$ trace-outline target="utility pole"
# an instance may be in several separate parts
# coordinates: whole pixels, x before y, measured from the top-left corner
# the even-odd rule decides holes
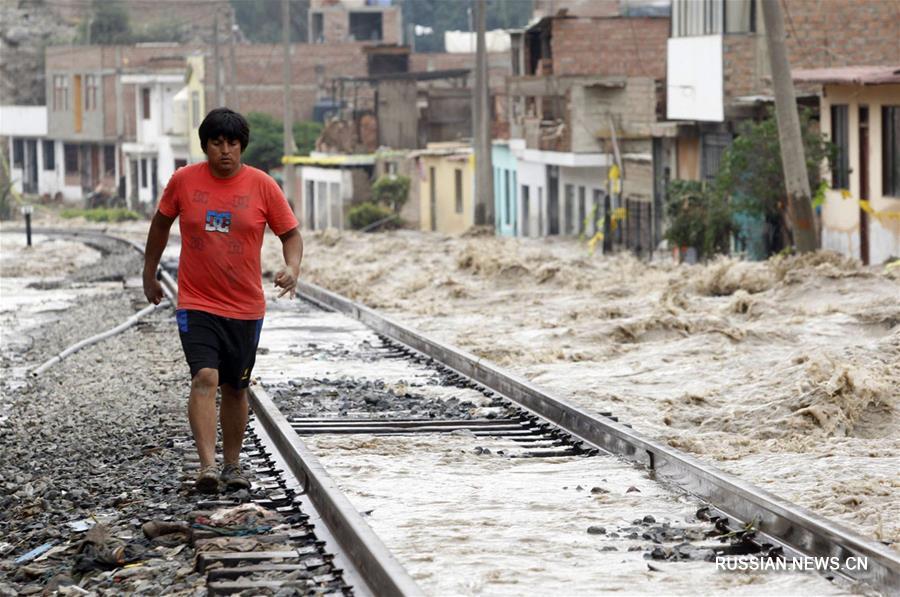
[[[221,62],[219,42],[219,12],[216,7],[214,17],[214,36],[213,40],[214,52],[213,60],[214,64],[216,107],[221,107],[225,105],[225,101],[223,93],[221,71]]]
[[[783,17],[779,0],[761,0],[775,96],[776,113],[787,198],[787,209],[789,225],[792,232],[794,248],[801,253],[816,251],[818,243],[811,202],[811,197],[796,101],[786,50]]]
[[[235,55],[235,40],[238,29],[235,18],[235,10],[232,5],[230,15],[229,57],[230,65],[229,88],[231,108],[240,113],[240,102],[237,90],[237,67]]]
[[[282,31],[283,53],[283,152],[285,156],[293,155],[296,150],[292,129],[293,118],[292,111],[291,82],[291,55],[290,32],[290,15],[289,0],[282,0]],[[294,164],[284,164],[283,170],[284,176],[284,188],[285,196],[292,205],[296,206],[295,195]]]
[[[491,144],[491,120],[489,108],[489,91],[487,67],[487,56],[485,38],[485,24],[486,0],[474,0],[474,16],[476,31],[476,66],[475,83],[473,144],[475,161],[475,172],[474,225],[494,226],[494,207]]]

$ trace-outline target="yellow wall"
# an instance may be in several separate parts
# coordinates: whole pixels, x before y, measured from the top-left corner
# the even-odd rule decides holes
[[[464,232],[472,226],[474,221],[473,195],[474,179],[474,163],[470,156],[466,157],[458,154],[453,156],[440,156],[426,155],[420,156],[424,176],[420,183],[419,197],[420,203],[420,228],[427,231],[431,229],[431,168],[434,168],[435,179],[436,231],[447,234],[456,234]],[[462,185],[463,209],[462,213],[456,213],[455,174],[456,169],[462,169]]]
[[[858,256],[860,216],[860,166],[859,105],[868,106],[868,179],[869,199],[872,210],[883,214],[900,214],[900,197],[884,196],[882,188],[882,105],[900,105],[900,85],[825,85],[821,102],[821,127],[824,134],[831,140],[831,108],[833,104],[848,105],[848,124],[850,183],[849,196],[836,189],[826,191],[826,200],[822,209],[823,246]],[[877,253],[888,251],[897,241],[890,238],[900,239],[900,219],[896,215],[870,216],[870,232],[874,243],[886,248],[882,251],[870,245],[870,251]],[[843,234],[847,239],[827,241],[829,235],[834,239]],[[878,264],[880,255],[873,255],[872,262]]]
[[[200,123],[206,115],[204,81],[204,56],[189,56],[187,60],[190,74],[186,83],[189,90],[188,105],[189,152],[192,162],[201,161],[205,159],[199,139],[198,127],[193,126],[194,122]],[[199,113],[195,116],[192,99],[194,91],[199,94]]]

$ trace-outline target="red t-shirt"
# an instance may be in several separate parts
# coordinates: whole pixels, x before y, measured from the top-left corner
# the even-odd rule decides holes
[[[174,173],[165,189],[158,207],[160,213],[171,218],[179,217],[182,242],[178,280],[178,308],[199,310],[230,318],[247,320],[263,318],[265,311],[265,300],[262,288],[260,254],[266,223],[277,236],[297,227],[298,223],[281,190],[272,178],[258,169],[245,165],[232,178],[222,179],[213,176],[206,161],[181,168]]]

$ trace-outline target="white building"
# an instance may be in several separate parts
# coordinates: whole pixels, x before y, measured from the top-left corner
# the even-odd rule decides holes
[[[185,85],[184,73],[169,73],[127,74],[122,76],[122,85],[133,85],[135,89],[135,103],[136,141],[122,143],[122,151],[127,165],[126,196],[130,202],[153,203],[158,199],[164,186],[177,168],[188,164],[190,160],[188,106],[188,89]]]
[[[14,190],[20,194],[37,195],[73,201],[79,200],[83,197],[80,175],[66,176],[66,160],[71,158],[66,152],[65,144],[61,141],[48,138],[48,115],[46,106],[0,106],[0,137],[7,139],[10,173]]]

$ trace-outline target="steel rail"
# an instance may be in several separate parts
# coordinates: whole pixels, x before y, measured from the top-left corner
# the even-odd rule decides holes
[[[408,573],[384,545],[327,473],[317,457],[306,447],[287,419],[279,410],[261,387],[252,385],[249,392],[250,403],[257,420],[279,452],[279,458],[302,485],[304,494],[315,509],[317,517],[325,522],[329,536],[335,539],[343,552],[344,559],[354,567],[349,576],[365,583],[364,591],[368,594],[383,596],[421,596],[422,591]],[[93,231],[63,230],[45,230],[39,233],[71,236],[77,238],[97,236],[109,238],[128,245],[143,255],[143,247],[128,239]],[[177,281],[161,266],[159,270],[164,289],[174,305],[177,294]]]
[[[304,489],[304,493],[310,500],[341,548],[345,557],[355,566],[357,575],[365,581],[372,594],[380,596],[409,595],[423,595],[421,590],[394,556],[384,545],[327,473],[319,460],[302,441],[287,419],[278,409],[264,390],[259,386],[250,386],[250,401],[254,414],[280,452],[282,457]]]
[[[317,305],[349,315],[374,330],[429,357],[493,390],[592,445],[647,467],[660,479],[669,482],[708,503],[741,525],[752,525],[763,538],[770,537],[798,555],[828,558],[836,557],[841,566],[840,574],[852,580],[866,582],[880,589],[896,590],[900,585],[900,554],[851,530],[671,447],[647,437],[608,417],[589,412],[551,395],[527,380],[504,371],[487,361],[447,344],[431,339],[409,327],[340,295],[306,282],[299,282],[298,287],[299,296]],[[848,558],[866,558],[866,569],[846,567]]]

